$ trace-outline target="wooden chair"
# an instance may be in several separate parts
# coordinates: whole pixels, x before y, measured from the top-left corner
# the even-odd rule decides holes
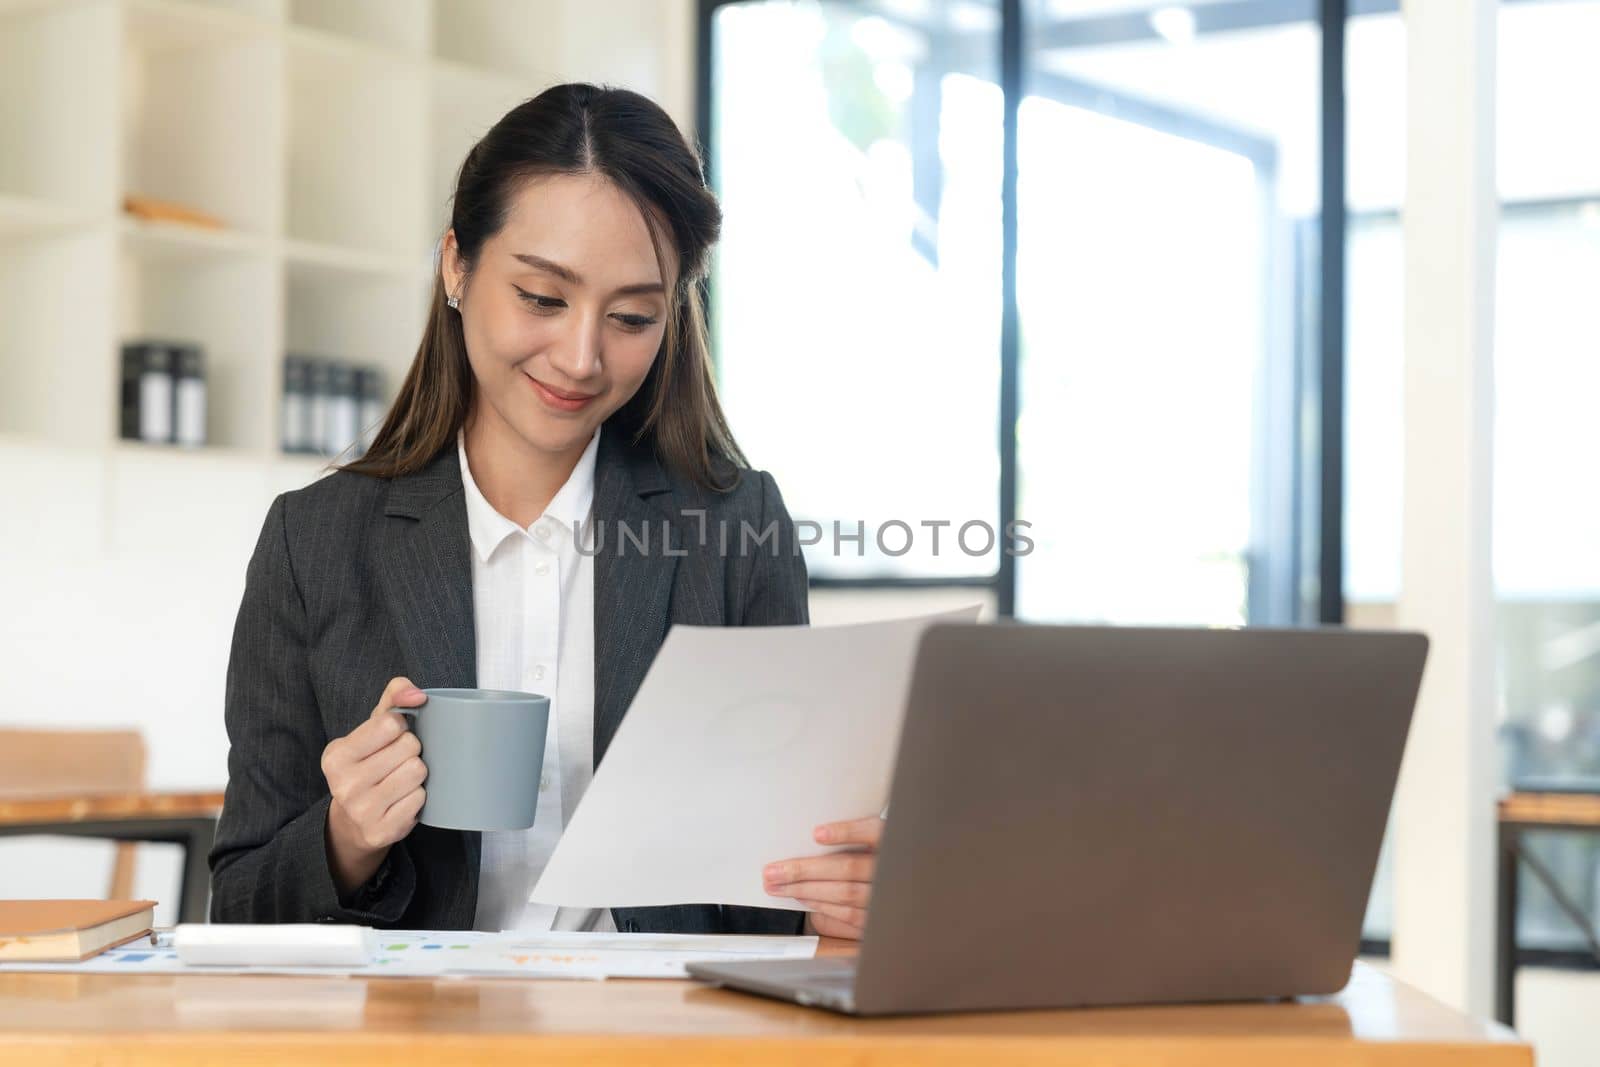
[[[0,728],[0,797],[9,800],[138,793],[144,789],[147,756],[143,738],[137,730],[72,730],[68,731]],[[132,897],[137,842],[117,842],[107,898],[126,899]]]

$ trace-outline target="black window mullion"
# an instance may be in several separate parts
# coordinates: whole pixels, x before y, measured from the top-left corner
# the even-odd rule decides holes
[[[1320,0],[1321,69],[1321,196],[1319,250],[1319,463],[1318,622],[1325,624],[1344,623],[1344,559],[1345,307],[1346,218],[1345,35],[1348,12],[1348,0]]]
[[[999,512],[999,542],[1002,547],[996,577],[997,614],[1002,618],[1015,615],[1016,591],[1015,557],[1003,549],[1012,542],[1008,534],[1016,517],[1017,493],[1017,451],[1016,434],[1020,395],[1019,366],[1020,322],[1017,298],[1017,242],[1018,112],[1023,92],[1022,61],[1023,30],[1020,0],[1001,0],[1000,80],[1003,96],[1003,156],[1001,198],[1002,228],[1002,285],[1000,349],[999,442],[1000,489]]]

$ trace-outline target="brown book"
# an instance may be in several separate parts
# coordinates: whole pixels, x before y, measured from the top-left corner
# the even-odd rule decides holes
[[[124,197],[124,212],[145,221],[175,223],[215,230],[226,229],[225,223],[219,218],[184,204],[136,194],[129,194]]]
[[[107,949],[149,934],[153,925],[154,901],[69,900],[0,900],[0,962],[41,961],[80,961]]]

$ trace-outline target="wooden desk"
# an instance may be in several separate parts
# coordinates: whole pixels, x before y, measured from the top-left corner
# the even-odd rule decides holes
[[[209,886],[207,855],[214,839],[216,818],[224,801],[222,792],[187,792],[179,793],[89,794],[66,796],[19,796],[0,793],[0,835],[52,834],[106,838],[110,840],[172,842],[184,848],[183,877],[178,909],[180,921],[205,921]]]
[[[1509,1026],[1515,1023],[1515,976],[1518,964],[1517,920],[1520,865],[1525,864],[1542,881],[1554,900],[1584,935],[1592,955],[1600,963],[1600,938],[1588,919],[1539,860],[1521,848],[1522,835],[1529,831],[1562,831],[1600,834],[1600,793],[1542,793],[1518,792],[1502,797],[1498,803],[1498,823],[1495,988],[1495,1017]]]
[[[1445,1067],[1532,1067],[1532,1051],[1499,1024],[1473,1022],[1368,967],[1358,965],[1350,986],[1336,997],[1294,1003],[1081,1010],[857,1020],[685,982],[383,979],[255,976],[145,977],[0,973],[0,1061],[42,1067],[67,1064],[178,1065],[280,1062],[398,1067],[402,1065],[655,1064],[714,1065],[741,1063],[883,1067],[902,1064],[1159,1065],[1163,1067],[1331,1067],[1335,1065]]]

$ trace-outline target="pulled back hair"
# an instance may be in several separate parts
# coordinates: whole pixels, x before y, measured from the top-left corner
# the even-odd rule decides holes
[[[471,272],[486,241],[504,227],[514,195],[526,180],[553,175],[598,175],[610,181],[639,207],[647,225],[664,282],[670,275],[668,257],[676,255],[675,285],[668,295],[665,333],[652,367],[635,395],[606,421],[607,432],[620,432],[631,445],[647,444],[667,467],[708,489],[727,490],[728,465],[749,466],[732,435],[716,395],[701,295],[712,247],[720,234],[721,210],[704,179],[701,160],[668,115],[654,102],[634,91],[569,82],[552,87],[507,112],[467,153],[458,175],[450,219],[464,268]],[[413,473],[455,440],[470,411],[476,385],[467,355],[460,317],[447,307],[444,282],[436,270],[427,321],[416,355],[372,445],[364,456],[337,469],[387,478]]]

